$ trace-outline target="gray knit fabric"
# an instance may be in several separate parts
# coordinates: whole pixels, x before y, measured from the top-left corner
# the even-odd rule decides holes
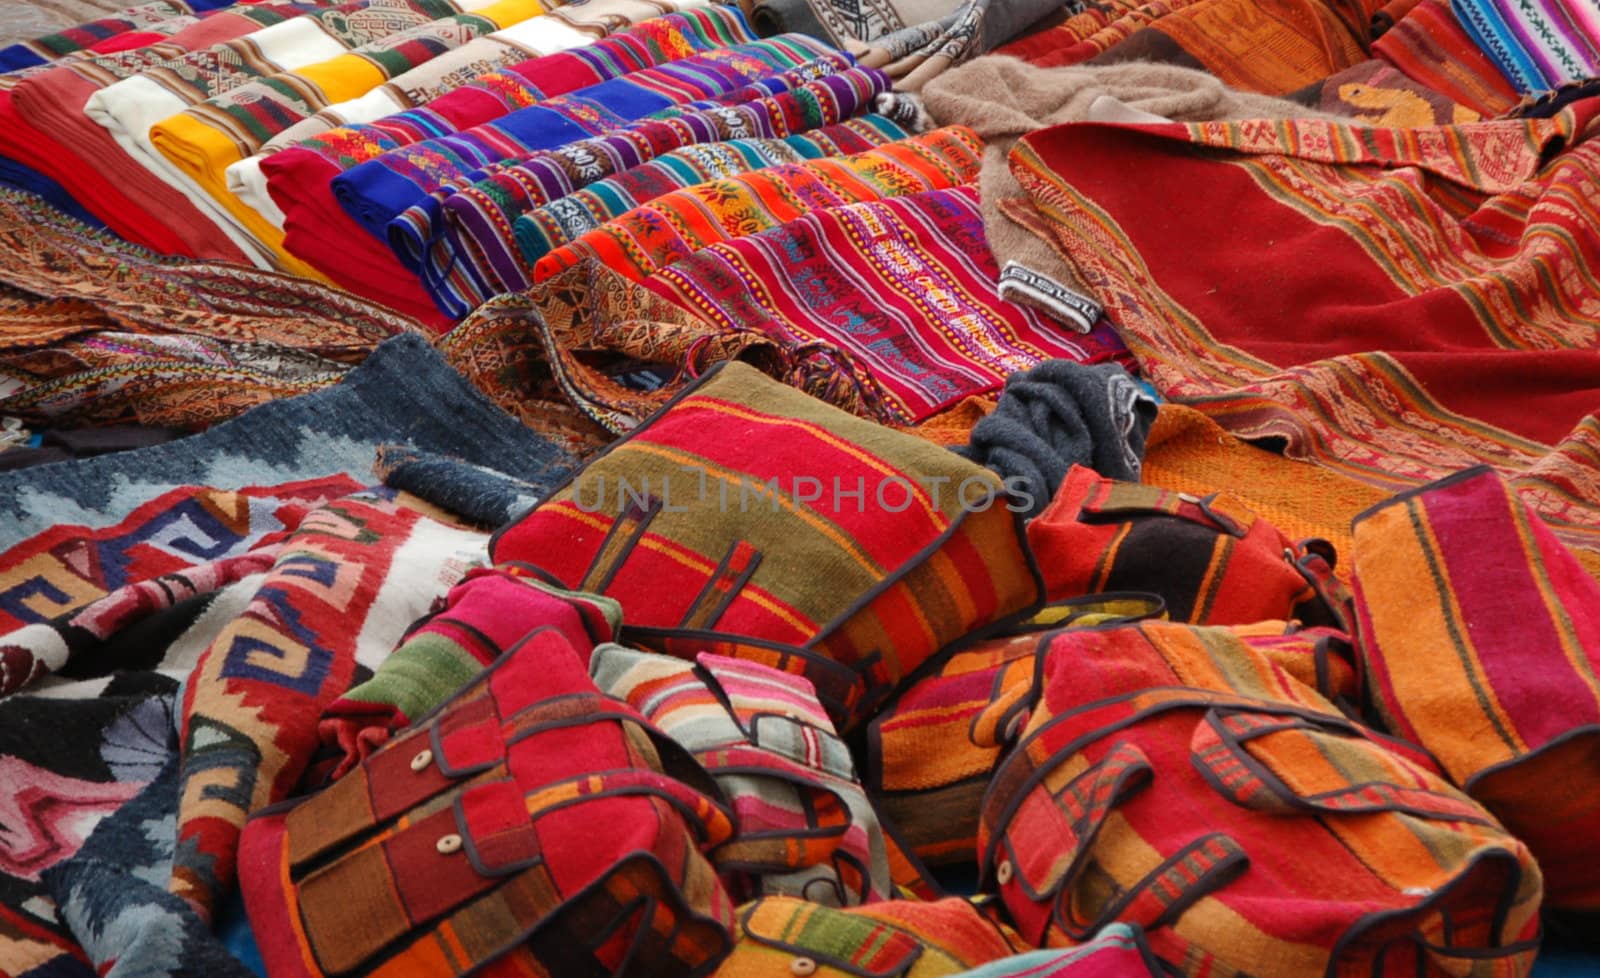
[[[1063,360],[1051,360],[1008,378],[995,411],[973,428],[968,445],[956,452],[995,471],[1015,486],[1019,480],[1033,500],[1027,516],[1037,515],[1051,499],[1073,464],[1087,465],[1105,477],[1137,481],[1146,440],[1157,413],[1157,402],[1117,364],[1085,365]]]

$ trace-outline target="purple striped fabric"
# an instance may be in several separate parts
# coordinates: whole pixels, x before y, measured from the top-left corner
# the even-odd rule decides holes
[[[423,284],[443,312],[453,317],[463,316],[495,294],[526,289],[531,285],[531,269],[512,237],[517,217],[603,178],[625,171],[683,146],[742,138],[778,138],[831,125],[867,111],[874,97],[888,90],[892,82],[878,69],[854,67],[810,81],[792,90],[736,104],[679,111],[495,167],[470,186],[438,194],[402,217],[414,232]]]

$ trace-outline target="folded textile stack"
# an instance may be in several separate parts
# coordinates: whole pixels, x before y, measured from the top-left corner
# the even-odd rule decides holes
[[[914,978],[1570,978],[1600,967],[1600,490],[1600,18],[1575,0],[318,0],[69,0],[83,21],[0,49],[0,551],[0,976],[7,978],[641,978],[659,976]]]

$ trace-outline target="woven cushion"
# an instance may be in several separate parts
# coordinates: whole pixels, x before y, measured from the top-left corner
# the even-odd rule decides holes
[[[719,367],[639,429],[618,442],[528,515],[500,532],[491,543],[492,558],[569,587],[614,597],[625,610],[628,643],[688,656],[704,651],[752,659],[809,678],[843,734],[865,720],[902,679],[942,647],[967,633],[1037,604],[1041,588],[1023,543],[1019,514],[1009,511],[998,476],[924,440],[878,426],[808,397],[739,362]]]
[[[1593,871],[1600,847],[1600,586],[1497,474],[1483,466],[1388,501],[1361,515],[1355,523],[1355,587],[1361,651],[1373,704],[1390,730],[1433,751],[1453,780],[1496,814],[1535,853],[1545,873],[1548,904],[1566,909],[1600,910],[1600,878]]]

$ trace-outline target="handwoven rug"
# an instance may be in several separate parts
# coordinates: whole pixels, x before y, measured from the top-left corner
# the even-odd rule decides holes
[[[0,249],[9,257],[0,267],[0,369],[7,378],[0,413],[58,427],[124,422],[195,428],[226,420],[260,403],[326,388],[389,336],[422,330],[419,324],[386,308],[304,279],[245,267],[158,255],[66,217],[32,195],[0,189]]]

